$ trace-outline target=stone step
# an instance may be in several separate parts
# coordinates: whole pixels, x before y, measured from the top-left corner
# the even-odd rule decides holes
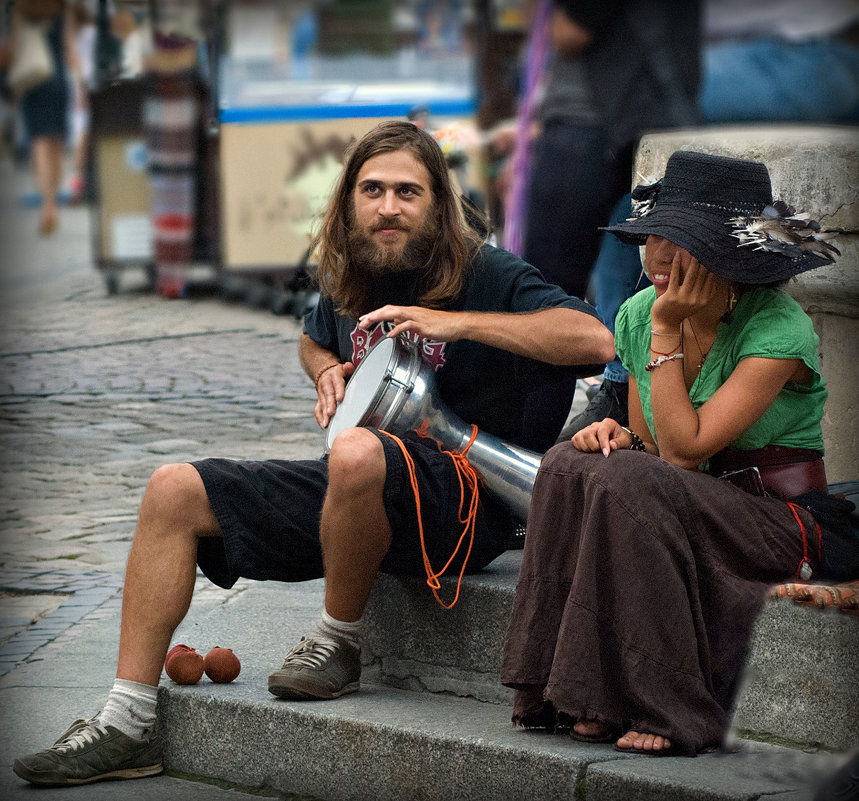
[[[484,572],[464,577],[458,602],[452,609],[446,610],[437,603],[425,581],[382,574],[378,579],[365,614],[366,626],[364,657],[377,671],[382,681],[392,686],[410,690],[433,692],[448,692],[489,702],[508,704],[512,698],[512,692],[500,684],[499,674],[503,643],[509,621],[522,551],[508,551],[495,560]],[[455,594],[455,582],[444,576],[439,594],[448,604]]]
[[[177,638],[203,652],[216,644],[231,648],[243,661],[242,673],[233,684],[215,685],[205,678],[197,685],[183,688],[163,679],[159,712],[166,739],[165,766],[174,774],[212,779],[260,792],[297,794],[325,801],[463,799],[478,801],[587,798],[591,801],[634,798],[649,801],[713,799],[756,799],[774,794],[795,801],[811,801],[816,783],[832,774],[843,759],[829,754],[806,754],[799,751],[743,741],[738,753],[652,759],[616,753],[610,745],[580,745],[561,733],[532,732],[511,728],[509,707],[445,693],[410,692],[382,684],[372,664],[364,673],[361,692],[327,702],[284,702],[266,693],[266,678],[292,644],[311,626],[323,598],[321,581],[299,585],[255,584],[230,603],[198,615],[193,607]],[[424,622],[404,614],[398,626],[402,636],[416,636]],[[489,575],[475,578],[492,590]],[[473,651],[460,639],[463,657]]]
[[[787,599],[769,601],[756,625],[751,646],[750,660],[735,716],[735,726],[749,737],[786,740],[803,745],[820,745],[840,751],[859,747],[859,707],[856,690],[859,685],[859,616],[798,605]],[[499,680],[501,652],[513,598],[519,554],[510,551],[494,563],[490,574],[466,577],[457,606],[449,612],[438,606],[424,582],[382,576],[370,602],[366,656],[384,684],[406,689],[467,695],[488,702],[508,704],[512,696]],[[442,590],[452,594],[452,585],[448,581]]]

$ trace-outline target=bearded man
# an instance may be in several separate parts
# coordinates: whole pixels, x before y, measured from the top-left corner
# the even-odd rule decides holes
[[[281,699],[331,699],[359,689],[361,618],[379,569],[406,576],[425,573],[421,542],[432,565],[443,566],[462,536],[461,497],[454,460],[427,437],[403,436],[403,448],[374,428],[347,428],[335,437],[327,460],[250,462],[216,459],[159,467],[144,493],[125,580],[117,678],[101,713],[74,725],[53,747],[14,762],[16,773],[34,784],[65,784],[151,775],[161,770],[161,741],[155,728],[157,687],[171,636],[189,608],[197,564],[212,582],[228,588],[240,577],[264,580],[297,581],[326,577],[325,603],[315,630],[294,648],[268,682],[268,690]],[[546,283],[535,269],[510,254],[488,246],[467,222],[437,142],[410,122],[382,122],[359,141],[349,155],[315,242],[322,299],[305,320],[299,351],[301,363],[317,387],[316,420],[327,427],[361,358],[378,339],[403,333],[420,342],[423,355],[435,366],[441,400],[465,421],[513,443],[542,452],[553,444],[570,406],[577,365],[603,363],[614,355],[612,336],[589,306]],[[515,522],[501,504],[481,492],[477,500],[472,549],[449,569],[480,569],[502,552]],[[410,470],[420,495],[420,521],[410,483]]]

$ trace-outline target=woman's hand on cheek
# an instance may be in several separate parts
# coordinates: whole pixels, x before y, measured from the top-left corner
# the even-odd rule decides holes
[[[690,256],[689,261],[681,280],[682,251],[678,250],[673,257],[669,285],[665,293],[654,302],[651,313],[651,317],[654,328],[677,328],[684,320],[704,308],[711,299],[716,287],[715,276],[700,264],[696,258]]]

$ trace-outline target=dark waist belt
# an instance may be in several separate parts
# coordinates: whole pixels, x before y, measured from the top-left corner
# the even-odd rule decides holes
[[[818,490],[827,494],[828,489],[823,459],[819,458],[813,461],[800,462],[789,464],[760,467],[759,470],[764,487],[770,495],[785,500],[793,498],[811,490]]]
[[[779,446],[766,446],[761,449],[746,451],[734,449],[726,449],[714,455],[710,460],[710,473],[718,478],[730,472],[756,467],[764,488],[768,494],[781,499],[790,499],[811,490],[818,490],[824,493],[828,493],[828,488],[823,460],[819,451]]]

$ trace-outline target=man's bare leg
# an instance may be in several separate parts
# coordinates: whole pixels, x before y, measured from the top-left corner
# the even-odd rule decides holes
[[[282,668],[269,677],[269,692],[281,698],[295,700],[330,699],[359,689],[361,672],[360,653],[361,620],[381,563],[390,546],[391,532],[382,497],[386,475],[386,465],[382,445],[374,433],[361,429],[349,429],[337,436],[329,458],[329,484],[322,511],[320,531],[326,582],[325,607],[314,631],[308,640],[303,640],[287,655]]]
[[[77,721],[54,746],[14,761],[14,773],[34,784],[53,786],[120,778],[138,778],[162,772],[162,741],[157,729],[157,687],[170,638],[188,610],[194,586],[197,543],[200,536],[218,535],[219,528],[211,510],[201,478],[192,465],[165,465],[153,474],[141,504],[138,526],[127,566],[123,602],[118,676],[99,715],[87,721]]]
[[[391,532],[382,497],[386,474],[386,466],[382,444],[374,434],[363,429],[351,429],[341,433],[336,439],[329,458],[329,485],[322,511],[320,530],[326,581],[325,608],[332,617],[345,622],[357,621],[362,616],[382,561],[390,546]]]
[[[122,618],[117,678],[157,686],[173,632],[188,611],[195,583],[198,537],[219,535],[219,527],[209,504],[202,480],[195,468],[186,463],[160,467],[152,476],[141,504],[137,529],[127,565],[122,608]]]

